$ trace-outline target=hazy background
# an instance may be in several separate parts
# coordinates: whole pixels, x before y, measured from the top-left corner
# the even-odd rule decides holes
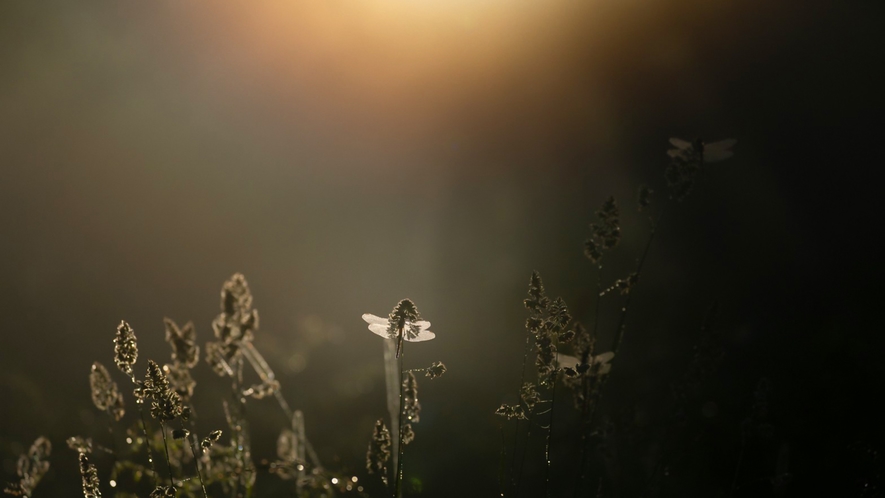
[[[200,343],[210,339],[221,283],[236,271],[246,274],[263,321],[256,342],[278,373],[290,403],[304,411],[309,437],[328,466],[362,473],[373,420],[386,415],[381,340],[367,331],[361,313],[386,314],[401,298],[412,297],[438,338],[409,349],[406,363],[418,367],[440,359],[450,368],[444,379],[421,382],[422,419],[407,463],[428,496],[479,495],[496,494],[500,436],[493,412],[502,401],[514,402],[524,337],[522,301],[532,269],[540,271],[550,295],[564,297],[578,320],[592,321],[593,270],[581,250],[593,212],[609,194],[623,207],[624,238],[603,279],[626,276],[648,233],[635,209],[636,187],[648,182],[664,201],[662,178],[668,137],[738,138],[735,159],[708,168],[697,191],[667,217],[650,256],[608,398],[653,414],[686,361],[704,313],[714,298],[720,299],[727,354],[710,399],[721,407],[723,437],[735,439],[759,377],[773,380],[780,434],[793,445],[795,492],[830,481],[838,489],[855,479],[838,468],[843,448],[861,439],[881,448],[882,422],[872,407],[883,395],[880,256],[882,139],[883,100],[881,2],[735,0],[475,0],[330,0],[321,2],[1,2],[0,17],[0,304],[4,318],[0,352],[0,451],[4,479],[12,479],[16,455],[40,433],[55,444],[52,472],[34,496],[74,496],[79,486],[74,455],[62,442],[72,434],[107,436],[89,397],[87,376],[92,360],[111,365],[113,329],[124,318],[138,333],[141,358],[168,359],[161,318],[195,322]],[[252,406],[256,457],[273,457],[275,437],[285,420],[270,400]],[[208,426],[224,420],[214,396],[222,382],[201,362],[195,401]],[[611,340],[612,314],[603,317],[603,344]],[[733,469],[734,453],[716,461]]]

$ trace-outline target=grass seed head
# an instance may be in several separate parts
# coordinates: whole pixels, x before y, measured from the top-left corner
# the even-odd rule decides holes
[[[371,474],[378,473],[382,476],[382,480],[386,483],[387,462],[390,460],[392,443],[389,430],[380,418],[375,424],[372,437],[367,454],[367,471]]]
[[[164,318],[165,338],[172,348],[172,358],[174,362],[180,363],[188,368],[192,368],[198,363],[199,355],[199,348],[196,344],[195,330],[192,322],[188,322],[181,328],[172,320],[168,318]]]
[[[133,330],[127,322],[121,321],[117,329],[114,341],[115,349],[115,363],[118,369],[119,369],[128,376],[134,379],[133,366],[136,362],[138,355],[138,351],[136,337]]]
[[[432,380],[441,377],[447,370],[446,366],[440,361],[436,361],[431,364],[431,366],[426,369],[425,374],[428,377]]]
[[[97,474],[97,468],[90,462],[86,453],[81,452],[79,455],[79,467],[81,476],[84,498],[100,498],[101,495],[99,487],[100,483]]]
[[[100,362],[94,362],[92,366],[89,378],[92,400],[96,407],[102,411],[106,411],[113,416],[115,420],[120,420],[125,412],[122,395],[106,368]]]

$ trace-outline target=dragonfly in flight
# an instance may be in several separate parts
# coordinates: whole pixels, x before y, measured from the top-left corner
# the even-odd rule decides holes
[[[396,357],[399,357],[402,350],[403,341],[414,342],[421,342],[430,340],[435,338],[435,333],[429,330],[431,323],[428,321],[420,320],[413,323],[406,321],[405,326],[400,329],[394,329],[391,333],[390,318],[384,318],[371,314],[367,313],[362,315],[363,320],[368,323],[368,329],[377,335],[387,339],[393,339],[397,341]]]
[[[727,139],[709,143],[704,142],[701,138],[692,142],[678,138],[670,138],[669,141],[676,149],[671,149],[667,152],[670,157],[687,159],[691,158],[692,154],[697,154],[701,163],[713,162],[717,162],[725,160],[733,156],[733,151],[729,150],[736,144],[737,140],[733,139]]]

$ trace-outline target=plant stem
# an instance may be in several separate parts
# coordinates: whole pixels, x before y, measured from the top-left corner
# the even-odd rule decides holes
[[[551,461],[550,452],[551,441],[553,429],[555,408],[555,400],[557,377],[558,377],[557,373],[554,373],[552,393],[551,394],[551,403],[549,423],[547,430],[547,435],[545,449],[545,495],[550,498],[550,488],[549,490]]]
[[[197,455],[193,439],[188,435],[187,439],[192,452],[194,458],[194,462],[198,477],[200,482],[202,493],[204,498],[208,498],[207,492],[202,476],[199,463],[199,459]],[[181,426],[182,430],[185,430],[184,423],[179,419]],[[196,436],[194,433],[194,439]]]
[[[174,486],[173,477],[173,473],[171,463],[169,456],[169,452],[166,434],[165,431],[165,425],[163,421],[160,421],[162,436],[163,434],[163,439],[165,451],[165,455],[167,463],[167,466],[169,470],[169,476],[170,486]]]
[[[736,489],[740,470],[746,444],[746,439],[742,436],[741,442],[741,446],[736,467],[732,483],[729,494],[729,498],[733,496]]]
[[[581,485],[585,477],[587,448],[588,443],[587,432],[591,424],[592,420],[588,419],[589,405],[589,383],[587,375],[582,375],[582,410],[580,422],[581,424],[581,444],[579,464],[579,470],[574,489],[574,496],[577,497]],[[602,289],[601,277],[602,275],[602,266],[601,263],[597,265],[596,291],[594,310],[594,321],[592,335],[594,342],[597,336],[599,322],[599,311],[601,298],[600,293]],[[590,351],[591,356],[594,351]]]
[[[518,486],[513,474],[515,470],[517,453],[518,453],[518,438],[520,419],[517,417],[514,430],[513,445],[514,450],[513,452],[510,473],[510,481],[514,486]],[[525,374],[528,355],[531,349],[531,336],[527,329],[526,334],[526,343],[524,349],[524,354],[522,362],[521,378],[518,392],[520,392],[525,382]],[[517,489],[513,490],[517,493]]]
[[[534,414],[534,406],[529,412],[527,416],[528,427],[526,432],[524,448],[522,453],[522,457],[520,463],[519,472],[517,473],[516,490],[516,495],[518,498],[521,485],[521,479],[525,463],[526,456],[528,452],[528,446],[532,428],[531,419]]]
[[[500,497],[504,497],[504,465],[506,458],[506,440],[503,425],[499,420],[499,428],[501,436],[501,453],[499,463],[499,474],[498,476]]]
[[[399,498],[401,495],[401,483],[403,475],[403,465],[404,447],[403,430],[404,408],[404,342],[399,345],[399,357],[400,375],[399,386],[400,390],[399,395],[400,406],[399,407],[398,430],[398,457],[395,480],[394,498]]]
[[[156,470],[151,444],[152,443],[151,439],[148,435],[146,419],[145,419],[143,407],[143,402],[137,402],[141,421],[141,426],[148,455],[148,460],[153,474],[155,487],[159,486],[159,476]]]
[[[615,354],[617,359],[617,354],[621,345],[625,329],[627,313],[633,292],[633,288],[627,294],[623,307],[622,307],[616,332],[616,336],[612,350]],[[636,272],[637,279],[641,276],[642,269],[648,255],[658,227],[665,213],[665,208],[663,208],[657,219],[652,222],[649,237],[642,254],[638,261]]]

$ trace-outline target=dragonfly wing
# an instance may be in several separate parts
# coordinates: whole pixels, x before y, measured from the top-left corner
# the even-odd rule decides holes
[[[732,151],[726,151],[717,150],[713,151],[705,151],[704,156],[704,160],[706,163],[719,162],[730,158],[734,155]]]
[[[678,138],[669,138],[669,141],[673,146],[683,150],[689,149],[693,147],[693,145],[691,142]]]
[[[436,334],[431,331],[427,330],[421,330],[417,336],[407,337],[406,336],[406,340],[410,342],[422,342],[434,339]]]
[[[729,149],[735,145],[737,141],[736,139],[727,139],[705,144],[705,151],[711,149],[718,149],[725,150]]]
[[[362,315],[363,320],[370,324],[382,324],[387,325],[389,321],[388,318],[384,318],[371,314],[367,313]]]
[[[560,367],[565,368],[570,368],[575,369],[580,362],[579,359],[573,356],[557,353],[556,357],[556,361]]]
[[[382,337],[386,338],[390,338],[388,331],[388,326],[385,322],[385,324],[371,323],[368,327],[370,331]]]
[[[429,321],[421,320],[423,321],[416,321],[415,324],[417,326],[422,330],[429,329],[431,324]]]
[[[608,363],[614,356],[614,352],[607,352],[601,354],[594,357],[593,362],[596,363]]]
[[[733,156],[733,152],[729,149],[736,144],[736,139],[727,139],[704,145],[704,160],[707,162],[718,162],[729,158]]]

